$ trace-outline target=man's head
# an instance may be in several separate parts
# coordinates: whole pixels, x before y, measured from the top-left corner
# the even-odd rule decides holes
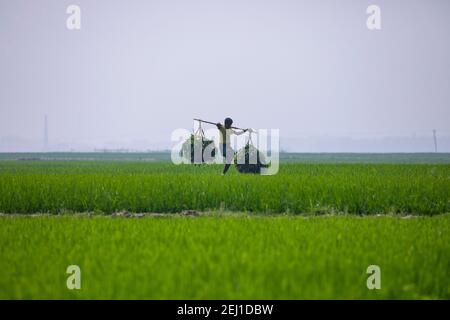
[[[231,118],[226,118],[224,122],[225,128],[229,129],[232,125],[233,121]]]

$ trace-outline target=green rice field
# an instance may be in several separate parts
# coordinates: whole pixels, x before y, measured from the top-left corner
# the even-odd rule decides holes
[[[191,165],[174,165],[169,162],[62,161],[0,161],[0,213],[50,213],[55,214],[67,212],[99,212],[109,214],[117,211],[144,212],[178,212],[191,209],[202,211],[222,210],[258,213],[291,213],[295,214],[314,213],[385,214],[393,213],[430,215],[450,212],[450,164],[392,164],[342,163],[338,164],[322,163],[291,163],[281,164],[279,173],[273,176],[248,175],[240,174],[233,168],[227,176],[220,176],[221,167],[216,165],[195,166]]]
[[[292,216],[252,217],[245,215],[226,214],[222,216],[191,217],[125,218],[60,216],[18,217],[5,216],[0,219],[0,245],[1,250],[0,269],[0,298],[5,299],[208,299],[450,299],[450,215],[404,219],[397,217],[361,217],[348,216],[306,217]],[[77,264],[81,270],[81,290],[68,290],[66,286],[66,267]],[[368,265],[379,265],[381,272],[381,289],[369,290],[366,285],[368,276],[366,272]]]
[[[393,155],[323,154],[283,154],[278,175],[266,176],[238,173],[234,167],[225,177],[220,175],[222,167],[217,165],[172,165],[164,153],[150,154],[0,154],[0,299],[385,299],[450,299],[450,154]],[[78,265],[81,270],[81,290],[69,290],[66,285],[68,265]],[[366,285],[369,265],[378,265],[381,271],[381,289],[369,290]]]

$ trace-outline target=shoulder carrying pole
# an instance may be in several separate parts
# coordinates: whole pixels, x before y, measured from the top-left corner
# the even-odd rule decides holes
[[[193,120],[198,121],[201,123],[203,123],[201,122],[211,124],[213,125],[217,125],[217,123],[212,122],[199,119],[194,118]],[[235,127],[231,126],[233,127],[230,128],[241,130],[246,130],[241,128]]]

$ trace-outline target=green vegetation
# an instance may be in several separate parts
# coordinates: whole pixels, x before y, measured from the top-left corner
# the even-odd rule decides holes
[[[189,209],[204,211],[221,210],[267,213],[317,213],[386,214],[390,213],[431,215],[450,212],[450,164],[322,164],[290,163],[281,165],[279,173],[273,176],[263,176],[248,174],[239,174],[233,167],[228,176],[220,176],[222,166],[212,165],[174,165],[168,162],[66,161],[0,161],[0,213],[30,213],[99,212],[110,213],[123,210],[134,212],[178,212]]]
[[[319,155],[283,154],[279,174],[272,176],[241,174],[233,167],[226,176],[220,176],[221,165],[172,165],[166,153],[147,154],[0,154],[0,213],[0,246],[0,299],[20,298],[41,299],[136,298],[169,299],[351,299],[450,299],[450,162],[448,154],[396,155]],[[66,267],[77,264],[82,270],[82,290],[68,291]],[[382,290],[368,290],[366,285],[368,265],[377,265],[381,267]],[[106,215],[117,211],[169,213],[161,216],[123,218]],[[190,217],[173,214],[188,209],[208,212],[206,216]],[[44,158],[51,161],[23,160]]]
[[[0,298],[52,298],[76,299],[99,298],[208,299],[298,299],[320,298],[397,299],[450,299],[450,215],[420,218],[335,216],[317,217],[272,216],[268,217],[228,214],[224,216],[189,217],[129,218],[58,216],[0,216]],[[67,290],[66,285],[66,267],[77,264],[81,269],[81,290]],[[368,265],[378,265],[381,269],[381,290],[368,290],[366,285]]]
[[[199,134],[192,134],[183,144],[179,153],[180,156],[185,158],[189,163],[194,164],[199,164],[211,162],[213,161],[216,153],[216,147],[213,140],[210,140],[203,135]]]

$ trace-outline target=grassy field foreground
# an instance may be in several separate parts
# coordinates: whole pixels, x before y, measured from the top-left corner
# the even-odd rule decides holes
[[[166,217],[128,218],[61,216],[0,216],[0,298],[51,298],[75,299],[98,298],[208,299],[259,299],[360,298],[365,299],[392,298],[396,299],[413,298],[450,298],[450,215],[407,218],[384,216],[359,217],[349,216],[297,217],[292,216],[260,217],[233,214],[226,216],[183,217],[179,216]],[[381,290],[368,290],[366,286],[366,267],[376,264],[381,267]],[[81,290],[68,290],[66,286],[66,267],[77,264],[81,269]]]

